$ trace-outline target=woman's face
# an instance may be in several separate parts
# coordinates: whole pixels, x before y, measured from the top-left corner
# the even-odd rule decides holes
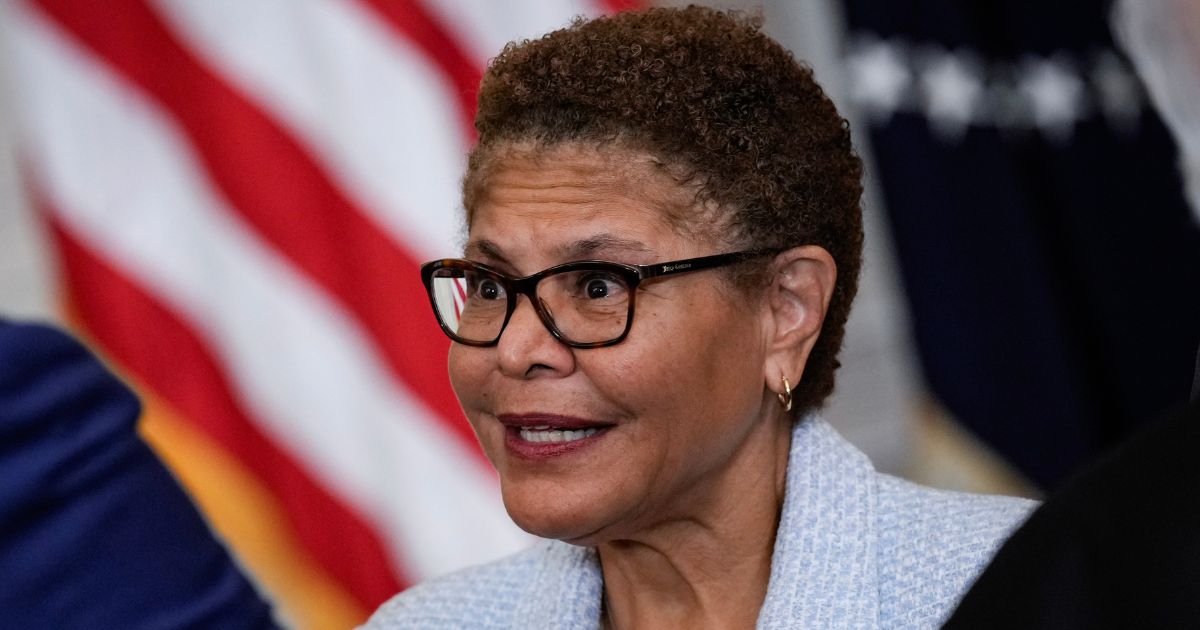
[[[482,348],[453,344],[449,358],[450,377],[456,393],[487,454],[499,473],[506,508],[518,524],[535,535],[590,545],[627,536],[711,504],[711,493],[728,488],[729,470],[749,436],[765,423],[763,360],[766,343],[762,305],[722,281],[719,271],[709,270],[646,282],[636,295],[636,315],[628,338],[613,347],[574,350],[553,338],[523,296],[496,347]],[[667,223],[664,205],[683,191],[634,155],[561,149],[536,161],[510,157],[489,178],[471,222],[466,256],[519,277],[562,263],[586,258],[643,264],[721,253],[729,248],[685,237]]]

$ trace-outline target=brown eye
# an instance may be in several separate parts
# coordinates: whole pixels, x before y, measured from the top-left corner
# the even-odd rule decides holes
[[[601,272],[592,272],[581,276],[575,284],[575,294],[581,298],[589,300],[598,300],[619,297],[626,291],[626,285],[622,278],[614,274]]]
[[[609,286],[604,280],[593,279],[586,285],[585,294],[592,299],[597,299],[607,297],[609,294]]]
[[[479,283],[477,291],[478,296],[485,300],[495,300],[504,298],[504,291],[502,286],[493,280],[484,280]]]

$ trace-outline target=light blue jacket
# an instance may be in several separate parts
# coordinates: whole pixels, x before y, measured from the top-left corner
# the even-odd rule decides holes
[[[784,502],[772,560],[770,583],[758,622],[758,628],[931,628],[940,624],[1007,535],[1025,518],[1035,503],[1022,499],[964,494],[930,489],[876,472],[868,459],[819,418],[811,417],[798,424],[793,436]],[[595,550],[546,540],[528,550],[490,564],[461,571],[411,588],[383,605],[367,623],[369,629],[430,628],[597,629],[600,621],[602,578]]]

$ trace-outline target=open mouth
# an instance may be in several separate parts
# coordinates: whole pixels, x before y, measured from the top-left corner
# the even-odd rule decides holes
[[[543,426],[519,427],[518,434],[523,441],[538,443],[563,443],[577,441],[597,434],[601,429],[597,427],[571,430],[556,429],[544,424]]]
[[[501,414],[496,417],[506,428],[506,444],[510,452],[521,458],[532,460],[545,460],[581,451],[597,443],[611,429],[617,425],[593,419],[546,413],[523,413],[519,414]]]

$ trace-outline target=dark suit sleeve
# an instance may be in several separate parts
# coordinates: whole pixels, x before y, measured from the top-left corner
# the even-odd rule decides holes
[[[1007,628],[1068,630],[1076,628],[1200,628],[1200,456],[1200,403],[1192,406],[1149,428],[1081,474],[1047,500],[1007,542],[965,597],[945,627],[954,629]]]
[[[140,408],[137,398],[77,341],[50,327],[0,321],[0,626],[18,628],[98,629],[187,628],[275,628],[270,611],[211,532],[177,482],[134,431]]]

